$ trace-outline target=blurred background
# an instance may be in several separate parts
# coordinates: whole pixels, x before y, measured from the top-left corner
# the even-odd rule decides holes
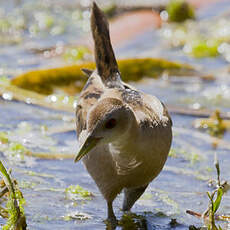
[[[129,218],[124,217],[120,211],[122,194],[115,203],[116,215],[122,220],[118,229],[197,229],[206,224],[198,218],[209,206],[207,191],[211,193],[218,187],[216,170],[214,164],[215,155],[219,160],[222,184],[229,180],[230,148],[230,19],[230,0],[140,0],[114,1],[96,0],[109,19],[112,42],[118,61],[123,79],[143,91],[156,96],[167,105],[174,124],[174,139],[167,163],[162,173],[151,185],[133,209],[134,215]],[[75,165],[73,159],[78,147],[76,139],[74,113],[78,95],[87,78],[80,71],[81,67],[94,68],[93,45],[90,30],[90,8],[92,0],[43,0],[39,1],[25,0],[0,0],[0,158],[6,167],[12,170],[12,177],[16,179],[26,201],[24,206],[28,229],[107,229],[103,221],[106,215],[105,204],[96,186],[83,167],[82,163]],[[230,198],[227,192],[223,195],[218,214],[227,216],[230,212]],[[0,204],[5,208],[7,197],[0,195]],[[8,219],[0,213],[0,225],[4,225]],[[221,221],[216,224],[221,225],[223,229],[227,229],[228,221]],[[186,210],[193,210],[197,215],[186,214]]]

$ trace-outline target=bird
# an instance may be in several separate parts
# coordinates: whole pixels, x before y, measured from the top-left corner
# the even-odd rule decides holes
[[[119,193],[124,192],[124,198],[122,210],[127,213],[144,192],[149,184],[161,171],[167,159],[168,153],[170,149],[172,140],[172,121],[168,112],[164,104],[156,97],[142,92],[121,80],[121,76],[111,43],[109,29],[109,25],[105,15],[100,9],[95,2],[93,2],[91,12],[91,30],[94,42],[94,53],[96,65],[96,70],[83,69],[82,71],[89,77],[79,96],[76,111],[76,130],[80,148],[75,158],[75,162],[82,160],[87,170],[97,185],[107,204],[107,220],[111,223],[116,223],[117,221],[113,208],[113,202]]]

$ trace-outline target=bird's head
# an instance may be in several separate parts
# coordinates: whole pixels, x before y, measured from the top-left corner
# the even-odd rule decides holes
[[[122,137],[126,133],[127,133],[135,120],[133,112],[128,106],[123,104],[121,100],[114,98],[106,98],[101,100],[95,105],[92,108],[88,113],[87,120],[87,133],[82,145],[75,159],[75,163],[78,161],[92,149],[96,146],[100,144],[107,144],[111,142],[115,141]]]

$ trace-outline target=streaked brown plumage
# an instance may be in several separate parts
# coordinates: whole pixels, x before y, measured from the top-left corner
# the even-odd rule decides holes
[[[104,15],[94,2],[91,17],[91,28],[95,44],[95,57],[97,70],[93,72],[86,70],[83,71],[90,75],[86,84],[80,95],[76,112],[78,137],[81,147],[75,161],[79,160],[83,157],[84,164],[100,190],[107,202],[108,208],[108,219],[115,221],[115,217],[112,206],[112,202],[123,189],[125,193],[123,207],[124,212],[130,210],[134,203],[142,194],[150,182],[159,174],[163,167],[167,157],[171,144],[172,134],[171,129],[172,123],[167,111],[163,104],[155,97],[141,92],[121,81],[120,74],[112,48],[109,35],[108,23]]]

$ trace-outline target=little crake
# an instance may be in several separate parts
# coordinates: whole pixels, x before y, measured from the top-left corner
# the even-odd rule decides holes
[[[94,2],[91,17],[91,28],[95,45],[95,57],[97,69],[94,71],[82,70],[90,76],[87,82],[79,97],[76,113],[76,119],[78,139],[81,146],[79,151],[75,159],[75,162],[82,158],[87,169],[107,202],[108,214],[108,219],[113,223],[117,222],[114,214],[112,204],[117,195],[123,190],[124,194],[123,211],[129,211],[137,200],[143,193],[149,184],[161,171],[166,161],[171,144],[172,136],[172,122],[165,106],[154,96],[142,93],[126,83],[122,82],[121,77],[112,47],[110,40],[109,29],[108,23],[104,15]]]

